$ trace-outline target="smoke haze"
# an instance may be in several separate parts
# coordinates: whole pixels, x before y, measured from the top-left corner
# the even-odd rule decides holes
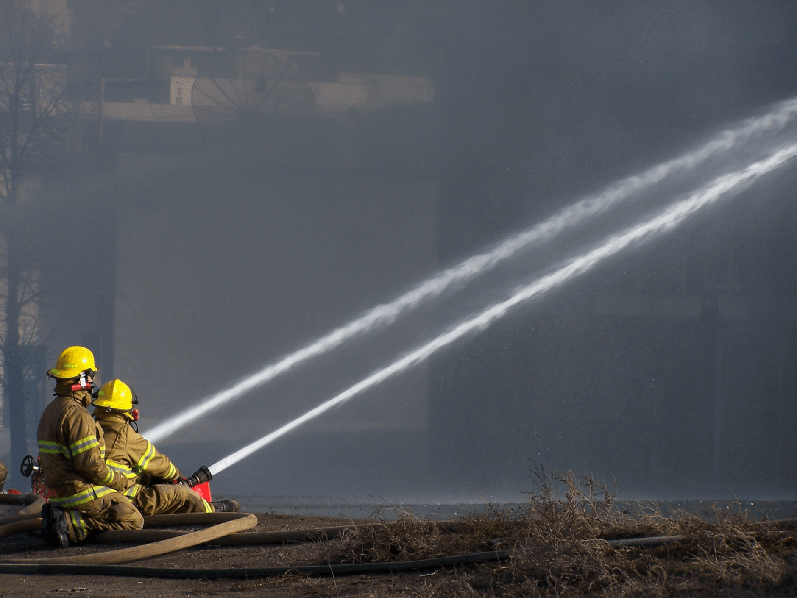
[[[84,343],[95,352],[103,381],[119,377],[137,391],[143,432],[186,473],[222,460],[307,413],[455,327],[717,181],[796,143],[796,6],[790,2],[747,1],[381,2],[70,2],[62,47],[72,92],[92,103],[103,93],[102,113],[85,127],[82,152],[48,169],[31,201],[13,215],[33,227],[31,256],[41,288],[26,426],[31,432],[52,387],[43,374],[65,346]],[[796,498],[796,164],[792,158],[644,244],[636,243],[485,324],[231,464],[213,478],[214,495],[266,495],[384,502],[520,499],[534,466],[616,478],[621,495],[665,498]],[[15,471],[22,457],[11,456],[6,397],[0,415],[0,459]],[[173,421],[209,401],[215,408]]]

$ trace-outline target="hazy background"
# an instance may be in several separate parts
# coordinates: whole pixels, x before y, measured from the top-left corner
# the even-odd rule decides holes
[[[220,2],[68,2],[77,92],[92,98],[101,77],[143,79],[152,46],[249,46],[318,52],[335,73],[426,78],[431,100],[322,112],[254,124],[105,120],[101,134],[87,132],[88,153],[51,176],[37,198],[42,256],[70,257],[68,262],[44,259],[41,273],[55,284],[43,307],[44,373],[66,345],[87,344],[96,354],[104,381],[118,376],[135,388],[140,398],[142,434],[149,428],[422,281],[593,192],[687,150],[733,123],[796,95],[796,5],[791,2],[638,1],[634,2]],[[435,355],[430,360],[286,436],[213,478],[214,494],[270,494],[383,502],[521,499],[535,465],[617,479],[621,496],[796,498],[796,166],[793,162],[657,242],[632,250]],[[398,356],[541,274],[636,216],[625,210],[516,259],[513,264],[294,371],[157,443],[186,472],[211,464],[333,396]],[[644,198],[656,204],[749,162],[764,149],[755,144]],[[15,470],[19,462],[0,444],[0,458]],[[49,382],[41,377],[39,403],[49,400]],[[81,285],[60,283],[72,272]],[[795,122],[782,138],[796,139]]]

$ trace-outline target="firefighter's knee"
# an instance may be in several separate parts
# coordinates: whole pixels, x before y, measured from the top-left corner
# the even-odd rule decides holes
[[[114,521],[128,524],[131,529],[142,529],[144,522],[143,517],[140,513],[126,497],[111,498],[107,513],[109,518]]]

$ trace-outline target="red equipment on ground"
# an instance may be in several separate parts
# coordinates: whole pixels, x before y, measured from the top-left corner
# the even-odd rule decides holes
[[[50,497],[50,492],[46,487],[44,483],[44,476],[43,471],[39,457],[35,459],[30,455],[26,455],[23,460],[20,467],[20,471],[23,477],[31,477],[31,492],[46,499]]]

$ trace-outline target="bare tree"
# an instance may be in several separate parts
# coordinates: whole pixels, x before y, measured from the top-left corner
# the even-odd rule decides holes
[[[48,17],[33,11],[29,0],[0,0],[0,287],[0,307],[3,317],[0,327],[0,382],[7,404],[11,438],[11,456],[21,458],[26,452],[24,369],[31,359],[27,354],[38,337],[38,300],[41,290],[33,249],[36,245],[27,208],[48,167],[76,148],[85,118],[85,109],[67,97],[67,68],[55,61],[54,28]]]

